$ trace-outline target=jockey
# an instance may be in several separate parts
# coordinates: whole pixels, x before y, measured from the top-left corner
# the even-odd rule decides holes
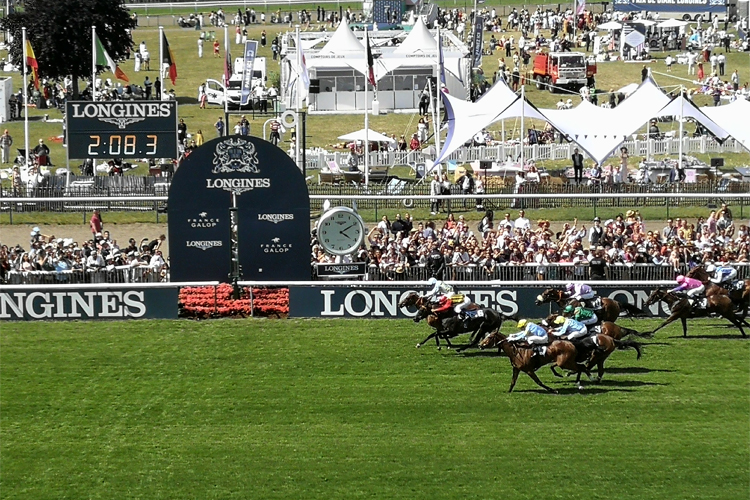
[[[433,312],[443,312],[448,310],[452,304],[456,314],[463,316],[463,311],[467,306],[471,304],[471,300],[466,296],[462,294],[456,294],[452,286],[433,277],[428,280],[427,284],[433,287],[423,297],[430,298],[433,303],[437,302],[438,306]]]
[[[433,287],[422,296],[422,297],[431,299],[431,302],[437,302],[440,296],[445,295],[450,298],[455,293],[452,286],[442,281],[435,278],[436,277],[431,277],[427,282],[428,286]]]
[[[574,299],[580,301],[578,302],[586,303],[585,301],[591,300],[595,299],[597,295],[595,291],[589,286],[583,283],[568,283],[565,290],[567,294],[569,299]]]
[[[525,339],[533,348],[536,345],[540,345],[549,343],[548,335],[546,329],[536,324],[525,319],[521,319],[517,325],[522,330],[517,333],[508,336],[508,342],[517,342]],[[541,353],[535,347],[534,351],[534,355]]]
[[[694,307],[698,301],[693,299],[698,299],[705,290],[705,287],[701,281],[681,275],[678,275],[676,279],[678,286],[669,291],[675,293],[685,292]]]
[[[599,321],[599,319],[593,310],[582,307],[574,307],[571,305],[567,305],[563,311],[565,315],[572,315],[573,319],[587,326],[596,325]]]
[[[737,276],[737,270],[732,267],[728,265],[722,265],[718,267],[711,264],[706,267],[706,271],[710,274],[714,273],[714,276],[708,279],[711,282],[721,286],[724,283],[730,284]]]
[[[555,319],[554,323],[559,326],[556,330],[552,332],[555,336],[565,337],[565,340],[573,340],[582,338],[588,335],[587,326],[572,318],[566,318],[563,316],[559,316]]]

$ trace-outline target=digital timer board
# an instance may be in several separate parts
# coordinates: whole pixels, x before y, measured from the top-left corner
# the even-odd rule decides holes
[[[99,158],[103,159],[118,158],[178,158],[177,139],[177,101],[68,101],[66,107],[68,158],[73,159]]]

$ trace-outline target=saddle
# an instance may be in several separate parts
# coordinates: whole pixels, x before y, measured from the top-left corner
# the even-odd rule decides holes
[[[705,310],[707,306],[707,299],[706,297],[702,297],[700,298],[688,298],[689,303],[692,307],[693,311]]]
[[[594,310],[595,312],[601,310],[602,306],[602,301],[601,297],[596,297],[592,299],[588,299],[584,301],[584,305],[588,308]]]
[[[599,347],[595,335],[589,335],[583,338],[569,341],[576,347],[576,362],[579,363],[584,361],[589,358],[591,353]]]
[[[732,291],[743,291],[745,287],[745,283],[744,280],[735,280],[727,284],[727,290],[731,292]]]

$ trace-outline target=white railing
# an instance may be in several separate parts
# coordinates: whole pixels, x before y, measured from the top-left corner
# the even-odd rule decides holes
[[[520,158],[521,150],[520,144],[505,144],[491,146],[463,147],[450,155],[446,160],[461,163],[476,161],[504,161],[509,157]],[[630,156],[679,155],[679,139],[666,138],[661,140],[649,139],[636,139],[623,142],[619,147],[627,147]],[[741,143],[733,139],[728,140],[721,144],[707,136],[683,138],[683,154],[698,153],[702,154],[711,153],[721,154],[726,153],[741,153],[747,151]],[[426,155],[421,151],[387,151],[370,153],[370,167],[389,167],[397,165],[412,165],[423,164],[428,160],[434,159],[434,155]],[[578,147],[574,142],[524,145],[524,158],[536,161],[553,160],[569,160],[574,149]],[[340,151],[308,150],[306,154],[306,167],[312,169],[325,167],[333,160],[340,166],[345,166],[349,151]]]

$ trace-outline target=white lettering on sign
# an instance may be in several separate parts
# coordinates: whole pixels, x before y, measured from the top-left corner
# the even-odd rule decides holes
[[[76,103],[71,105],[73,118],[150,118],[154,117],[163,118],[170,117],[172,113],[172,107],[167,103],[110,102],[111,103],[94,103],[84,104]]]
[[[24,292],[6,293],[0,293],[0,319],[22,319],[26,316],[37,319],[90,318],[100,317],[111,318],[140,318],[146,314],[145,295],[144,291],[116,291],[86,292],[65,291],[52,293],[34,292],[28,294]]]

